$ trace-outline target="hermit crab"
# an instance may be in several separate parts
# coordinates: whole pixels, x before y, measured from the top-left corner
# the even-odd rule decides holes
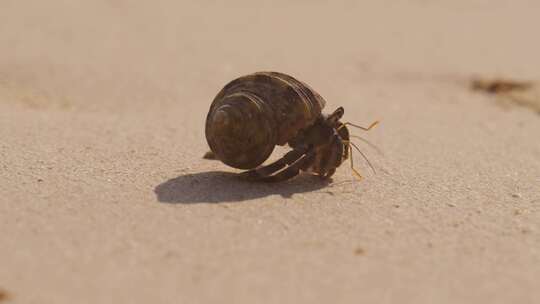
[[[352,146],[370,163],[351,140],[347,125],[367,131],[376,125],[377,120],[368,127],[363,127],[347,122],[339,122],[345,112],[341,106],[329,115],[321,113],[326,101],[316,92],[306,84],[286,74],[275,72],[258,72],[235,79],[227,84],[217,95],[211,104],[206,120],[205,135],[211,151],[207,154],[207,158],[215,158],[232,167],[246,170],[238,176],[249,180],[275,182],[286,180],[296,176],[302,171],[311,173],[328,179],[346,159],[350,158],[352,171],[361,179],[361,174],[353,167]],[[260,166],[270,156],[276,145],[288,145],[293,149],[275,162],[264,166]]]

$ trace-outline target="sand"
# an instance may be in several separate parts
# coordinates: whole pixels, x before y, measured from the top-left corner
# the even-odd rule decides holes
[[[531,107],[501,106],[494,97],[469,90],[470,77],[505,77],[530,81],[540,80],[538,1],[338,1],[332,4],[321,1],[275,1],[255,4],[250,1],[194,1],[186,4],[179,1],[13,1],[0,1],[0,288],[4,303],[508,303],[539,303],[540,291],[540,116]],[[233,177],[236,170],[201,157],[208,150],[204,134],[204,121],[210,102],[223,85],[238,76],[261,70],[286,72],[312,85],[327,101],[326,111],[344,106],[345,120],[365,125],[380,119],[381,125],[367,134],[355,130],[379,149],[357,142],[376,168],[375,175],[357,155],[356,162],[365,179],[356,182],[348,165],[342,165],[330,183],[307,176],[272,185],[240,182]],[[274,158],[287,149],[278,149]]]

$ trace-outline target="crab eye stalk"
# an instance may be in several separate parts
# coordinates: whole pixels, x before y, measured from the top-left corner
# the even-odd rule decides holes
[[[338,107],[333,113],[328,116],[327,121],[331,123],[336,123],[342,118],[344,114],[344,110],[343,107]]]

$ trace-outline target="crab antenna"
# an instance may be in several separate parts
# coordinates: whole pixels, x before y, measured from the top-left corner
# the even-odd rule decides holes
[[[360,140],[365,143],[373,149],[377,151],[380,155],[383,155],[383,152],[375,145],[366,139],[362,138],[362,137],[350,134],[349,137],[351,138],[355,138]]]
[[[374,121],[368,128],[364,127],[348,122],[343,123],[337,130],[338,130],[348,125],[361,129],[365,131],[368,131],[374,127],[378,124],[379,124],[379,121]]]
[[[357,150],[365,160],[373,172],[375,175],[376,173],[376,172],[374,168],[371,163],[360,149],[351,141],[349,141],[349,144]],[[351,154],[351,159],[352,157],[352,152]]]

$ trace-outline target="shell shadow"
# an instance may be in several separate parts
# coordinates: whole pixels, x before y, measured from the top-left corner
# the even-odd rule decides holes
[[[332,180],[322,180],[316,177],[308,175],[301,175],[291,180],[279,183],[262,183],[245,181],[238,179],[236,174],[226,172],[213,171],[182,175],[168,180],[153,188],[159,202],[175,204],[214,203],[237,202],[245,201],[265,197],[271,195],[280,195],[285,198],[291,198],[294,194],[314,191],[326,187]]]

